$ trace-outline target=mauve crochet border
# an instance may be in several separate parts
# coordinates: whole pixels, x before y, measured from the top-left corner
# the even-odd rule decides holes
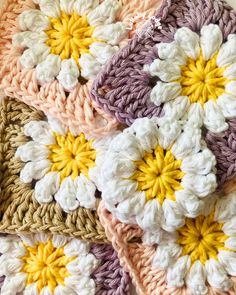
[[[215,1],[213,0],[164,0],[161,6],[154,15],[158,18],[160,18],[162,29],[156,28],[151,36],[145,36],[141,38],[136,34],[125,47],[118,52],[106,65],[94,82],[91,93],[93,98],[104,111],[116,117],[119,122],[131,125],[136,118],[159,116],[161,113],[161,108],[149,101],[149,96],[152,88],[157,80],[151,79],[151,76],[143,71],[143,66],[152,62],[158,55],[157,51],[154,47],[155,44],[162,42],[172,42],[177,29],[181,27],[188,27],[195,32],[199,32],[202,26],[211,23],[219,24],[225,40],[229,34],[236,32],[236,12],[226,3],[222,0]]]
[[[143,71],[143,65],[151,63],[159,55],[153,45],[162,42],[172,42],[177,29],[185,26],[198,33],[202,26],[211,23],[218,24],[223,32],[224,39],[225,41],[230,33],[236,33],[236,12],[226,3],[222,0],[215,1],[211,0],[164,0],[161,6],[154,15],[158,18],[160,18],[162,29],[155,29],[153,36],[140,39],[136,34],[131,41],[109,61],[94,82],[92,90],[92,97],[106,112],[115,116],[117,120],[130,126],[136,118],[147,117],[160,116],[163,108],[154,105],[149,99],[150,92],[156,81],[148,74]],[[216,135],[208,131],[205,138],[209,147],[216,156],[217,166],[218,190],[222,189],[229,180],[233,179],[236,175],[236,163],[235,159],[236,145],[236,119],[228,120],[229,128],[226,132]],[[151,26],[149,22],[146,26]]]
[[[101,261],[100,266],[93,272],[92,277],[96,284],[97,290],[96,295],[130,295],[130,279],[128,273],[124,271],[120,264],[116,251],[112,247],[111,245],[93,244],[92,243],[90,252],[95,255],[96,258]],[[4,281],[4,277],[0,277],[0,294],[1,292],[1,287]]]

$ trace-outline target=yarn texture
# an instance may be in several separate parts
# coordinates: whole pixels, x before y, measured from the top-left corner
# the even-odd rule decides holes
[[[79,294],[83,295],[102,294],[115,294],[129,295],[129,278],[126,272],[122,270],[117,256],[111,245],[104,245],[92,244],[72,238],[68,238],[60,235],[50,235],[39,233],[41,234],[8,235],[0,237],[1,253],[0,259],[1,271],[1,282],[1,294],[39,294]],[[114,279],[112,284],[109,278]]]
[[[24,134],[24,126],[33,122],[42,122],[44,117],[42,113],[31,107],[29,107],[23,103],[13,99],[7,98],[1,102],[1,127],[0,131],[1,139],[0,143],[1,151],[0,155],[1,159],[1,177],[0,182],[1,186],[0,199],[1,199],[0,206],[1,217],[0,222],[0,228],[1,232],[11,233],[20,232],[28,232],[37,233],[50,231],[51,233],[67,235],[95,242],[108,242],[104,230],[99,221],[96,211],[79,206],[79,202],[75,196],[76,207],[66,212],[62,208],[62,202],[69,204],[64,193],[68,194],[67,190],[61,191],[60,196],[58,196],[59,202],[53,199],[53,195],[47,195],[49,198],[46,203],[43,199],[40,204],[36,199],[34,186],[35,182],[30,181],[22,182],[20,175],[25,167],[25,163],[16,157],[16,151],[25,144],[30,143],[30,138]],[[33,150],[23,155],[30,158],[33,154]],[[40,170],[30,169],[31,173],[39,173]],[[92,198],[96,197],[93,190]],[[44,183],[43,190],[46,194],[46,192]],[[28,162],[31,166],[34,162]],[[86,192],[82,190],[82,196]],[[35,137],[37,137],[37,133],[34,133]],[[30,176],[27,172],[25,175]]]
[[[114,129],[117,124],[116,120],[111,116],[106,114],[95,102],[91,100],[90,92],[92,80],[109,57],[132,35],[136,25],[134,24],[132,30],[125,29],[136,12],[142,13],[142,22],[151,16],[158,6],[159,1],[130,1],[126,0],[118,1],[105,0],[100,2],[95,0],[87,2],[87,7],[81,0],[71,1],[34,1],[8,0],[0,10],[1,26],[0,36],[1,41],[0,60],[0,86],[8,96],[14,97],[40,110],[57,118],[63,123],[78,132],[83,132],[96,136],[102,136]],[[67,22],[69,26],[64,35],[60,35]],[[76,31],[75,26],[82,27]],[[70,36],[74,38],[70,44]],[[35,45],[35,40],[41,44]],[[36,45],[37,50],[33,49]]]

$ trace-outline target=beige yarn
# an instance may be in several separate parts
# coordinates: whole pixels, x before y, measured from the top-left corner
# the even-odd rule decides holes
[[[28,141],[27,137],[23,133],[23,126],[30,121],[35,120],[41,120],[43,117],[42,113],[33,108],[28,106],[23,103],[13,99],[7,98],[2,101],[0,108],[0,114],[1,119],[0,126],[0,185],[1,189],[0,198],[0,232],[10,233],[29,232],[37,233],[40,232],[50,232],[54,234],[62,234],[67,235],[97,243],[103,243],[107,241],[104,230],[99,220],[96,212],[83,208],[79,208],[72,213],[66,214],[55,201],[49,204],[40,205],[34,198],[34,191],[32,185],[20,182],[19,174],[24,164],[14,157],[17,147]]]

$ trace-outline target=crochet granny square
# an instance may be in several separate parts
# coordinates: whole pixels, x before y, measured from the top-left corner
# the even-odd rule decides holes
[[[73,238],[69,238],[59,235],[32,234],[26,235],[12,235],[0,237],[1,254],[0,259],[0,280],[1,284],[0,291],[2,295],[17,295],[21,294],[36,295],[66,295],[129,295],[129,279],[128,275],[121,267],[116,253],[110,245],[105,245],[91,244]]]
[[[98,173],[97,164],[108,141],[106,138],[101,141],[86,138],[83,133],[74,135],[65,127],[52,118],[46,118],[41,112],[14,99],[4,98],[0,107],[1,116],[0,131],[0,157],[1,163],[0,186],[0,231],[8,233],[23,232],[48,232],[67,235],[95,242],[107,242],[104,230],[99,221],[96,210],[99,200],[99,194],[96,188],[95,181]]]
[[[101,136],[115,128],[116,120],[102,111],[95,102],[91,100],[89,91],[91,87],[91,83],[106,62],[132,34],[139,20],[134,17],[138,11],[141,21],[148,19],[158,6],[159,1],[109,0],[100,1],[96,0],[52,0],[48,1],[42,0],[6,0],[0,12],[0,86],[8,96],[14,97],[25,102],[25,103],[57,118],[71,129]]]

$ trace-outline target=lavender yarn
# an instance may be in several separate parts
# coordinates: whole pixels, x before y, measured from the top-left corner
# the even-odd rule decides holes
[[[128,275],[122,268],[119,261],[117,254],[114,250],[111,245],[103,245],[93,244],[91,248],[91,253],[93,253],[97,259],[101,260],[101,265],[95,270],[92,276],[95,281],[97,288],[96,295],[131,295],[129,290],[130,286],[129,284],[130,280]]]
[[[146,35],[141,38],[137,35],[121,50],[109,61],[94,82],[91,94],[93,99],[108,113],[116,117],[118,121],[127,125],[131,125],[136,118],[159,116],[161,115],[162,106],[156,106],[149,99],[151,90],[155,85],[157,81],[143,71],[143,65],[151,63],[158,55],[155,45],[160,42],[172,42],[177,29],[181,27],[188,27],[195,32],[199,32],[202,26],[211,23],[219,24],[225,40],[229,34],[236,32],[236,12],[227,4],[222,0],[164,0],[162,6],[154,15],[161,20],[162,30],[156,28],[151,36]]]
[[[220,134],[215,134],[208,132],[205,139],[209,149],[213,152],[216,158],[217,164],[216,166],[217,170],[217,174],[218,190],[222,189],[226,184],[236,176],[236,118],[228,121],[229,128],[224,132]]]

